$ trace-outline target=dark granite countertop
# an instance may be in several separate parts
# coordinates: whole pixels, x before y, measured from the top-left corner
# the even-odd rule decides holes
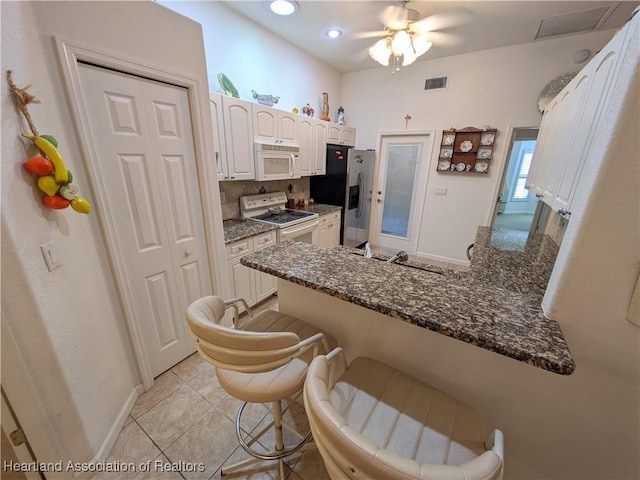
[[[558,247],[548,235],[537,234],[529,236],[524,232],[497,229],[492,230],[488,227],[479,227],[473,250],[473,258],[469,272],[469,276],[476,282],[482,284],[502,287],[519,293],[544,295],[558,252]]]
[[[574,371],[575,365],[558,323],[545,317],[541,309],[542,294],[523,293],[498,286],[493,282],[485,283],[481,274],[448,271],[444,269],[437,273],[363,257],[343,248],[328,249],[298,242],[286,242],[242,257],[242,264],[306,287],[503,355],[555,373],[567,375]],[[483,262],[483,255],[501,255],[495,252],[483,252],[482,236],[479,230],[477,245],[478,250],[474,249],[474,264]],[[500,279],[508,283],[508,274],[504,273]],[[520,268],[515,275],[521,275],[525,272]]]
[[[341,206],[313,203],[315,204],[310,204],[306,207],[296,207],[296,209],[307,211],[311,212],[316,213],[321,216],[337,211],[341,210],[342,208]]]
[[[263,223],[256,221],[244,219],[230,219],[223,221],[224,236],[225,244],[233,243],[233,242],[269,231],[276,230],[276,226]]]

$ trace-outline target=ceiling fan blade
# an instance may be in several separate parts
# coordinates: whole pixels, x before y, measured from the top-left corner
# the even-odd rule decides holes
[[[350,38],[357,39],[365,39],[376,38],[384,36],[388,33],[387,32],[383,30],[378,30],[380,31],[374,31],[360,32],[354,33],[350,35],[349,34]]]
[[[428,32],[423,35],[427,40],[438,46],[451,47],[459,46],[464,44],[465,40],[463,36],[450,33],[446,32],[439,32]]]
[[[442,30],[470,23],[477,19],[477,15],[470,10],[463,7],[454,8],[428,16],[415,22],[410,25],[410,30],[417,32],[430,32],[436,30]]]
[[[384,25],[394,22],[401,21],[406,18],[406,9],[399,5],[390,5],[385,8],[382,12],[379,17],[380,22]]]

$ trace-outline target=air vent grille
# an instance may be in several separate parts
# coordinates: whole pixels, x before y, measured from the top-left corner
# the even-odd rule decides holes
[[[448,82],[448,76],[442,76],[438,77],[427,78],[425,81],[425,90],[442,90],[447,88]]]
[[[602,24],[613,10],[616,5],[608,5],[584,11],[576,12],[545,18],[540,21],[536,34],[535,39],[540,39],[597,30]]]

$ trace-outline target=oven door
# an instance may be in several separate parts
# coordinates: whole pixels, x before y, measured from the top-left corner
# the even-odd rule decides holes
[[[280,228],[278,231],[280,242],[290,240],[298,241],[312,244],[315,243],[317,228],[319,223],[318,218],[311,220],[296,224],[292,226]]]

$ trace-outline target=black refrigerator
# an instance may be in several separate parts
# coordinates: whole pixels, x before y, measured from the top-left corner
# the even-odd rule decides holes
[[[373,184],[373,177],[375,158],[375,150],[359,150],[339,145],[328,144],[326,155],[326,175],[310,176],[310,195],[315,202],[343,207],[340,234],[340,244],[352,247],[360,247],[368,241],[369,224]]]

